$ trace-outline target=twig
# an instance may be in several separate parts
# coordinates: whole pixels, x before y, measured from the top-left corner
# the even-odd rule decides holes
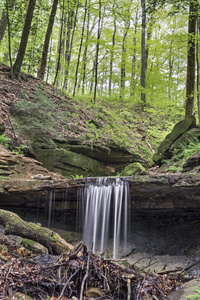
[[[60,297],[62,297],[67,286],[71,280],[77,273],[79,270],[78,268],[70,277],[65,284],[63,288],[59,297],[58,296],[58,300],[62,298]]]
[[[156,284],[153,284],[153,285],[160,293],[163,297],[169,300],[171,299],[169,298],[168,298]]]
[[[179,267],[175,269],[163,270],[154,272],[159,275],[167,274],[172,273],[179,272],[177,271],[181,271],[184,269],[181,267]]]
[[[85,282],[88,276],[89,270],[89,266],[90,256],[92,252],[92,250],[90,250],[90,252],[88,254],[88,258],[87,263],[86,272],[81,285],[80,300],[84,299],[83,298],[83,291]]]

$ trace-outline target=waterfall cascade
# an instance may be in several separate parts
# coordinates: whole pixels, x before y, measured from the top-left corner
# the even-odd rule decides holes
[[[78,223],[82,218],[83,236],[83,240],[89,248],[92,248],[94,252],[99,251],[102,253],[107,250],[108,240],[112,240],[113,258],[117,257],[119,246],[126,248],[128,223],[129,201],[129,187],[128,182],[118,178],[98,178],[96,182],[86,184],[83,193],[79,193],[78,206]]]

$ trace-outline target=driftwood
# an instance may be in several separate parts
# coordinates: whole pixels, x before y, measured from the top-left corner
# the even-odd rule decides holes
[[[70,244],[60,237],[60,235],[49,229],[44,227],[42,227],[34,223],[30,222],[23,221],[18,215],[12,212],[0,209],[0,224],[4,226],[5,228],[5,235],[10,234],[17,235],[26,238],[30,239],[39,243],[44,246],[48,249],[50,253],[55,254],[61,254],[64,250],[67,254],[68,253],[73,250],[74,247]]]

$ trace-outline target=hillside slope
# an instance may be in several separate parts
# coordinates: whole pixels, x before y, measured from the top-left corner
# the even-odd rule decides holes
[[[148,107],[144,111],[140,109],[140,105],[129,101],[120,101],[116,99],[97,99],[95,106],[91,101],[89,96],[80,96],[74,99],[46,83],[24,73],[20,75],[20,80],[10,78],[9,68],[1,64],[0,69],[0,134],[4,134],[9,139],[9,148],[23,150],[24,154],[35,158],[43,163],[49,170],[58,172],[65,176],[96,176],[115,175],[123,170],[125,166],[132,162],[139,161],[146,166],[151,162],[151,157],[161,141],[173,127],[183,116],[183,111],[172,107]]]

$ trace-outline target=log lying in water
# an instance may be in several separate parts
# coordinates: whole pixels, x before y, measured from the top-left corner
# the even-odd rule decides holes
[[[30,222],[23,221],[17,214],[12,212],[0,209],[0,224],[4,226],[5,228],[5,235],[10,234],[17,235],[26,238],[30,239],[39,243],[44,246],[48,249],[50,253],[55,254],[61,254],[64,250],[67,254],[68,253],[75,248],[70,244],[60,237],[60,235],[49,229],[44,227],[42,227],[34,223]]]

